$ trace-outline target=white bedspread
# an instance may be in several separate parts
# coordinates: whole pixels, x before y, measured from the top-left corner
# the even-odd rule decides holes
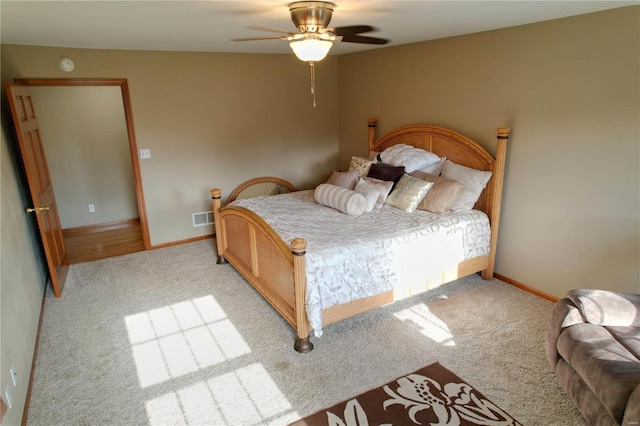
[[[307,285],[306,304],[308,318],[316,336],[322,336],[322,309],[395,289],[414,287],[430,288],[441,284],[441,275],[433,276],[433,270],[442,271],[441,265],[457,265],[458,262],[489,254],[490,232],[488,217],[483,213],[475,210],[455,213],[433,214],[418,209],[411,215],[388,205],[358,217],[351,217],[337,210],[319,204],[314,201],[313,189],[294,193],[237,200],[234,204],[250,209],[263,218],[288,245],[294,238],[303,238],[307,241],[306,264]]]

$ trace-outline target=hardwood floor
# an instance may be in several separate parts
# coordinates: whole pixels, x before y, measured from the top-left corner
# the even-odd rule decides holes
[[[139,218],[104,224],[67,229],[63,229],[63,237],[66,248],[65,264],[69,265],[97,260],[136,252],[145,250]]]

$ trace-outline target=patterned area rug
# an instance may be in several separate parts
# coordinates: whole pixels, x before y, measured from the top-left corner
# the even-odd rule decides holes
[[[434,363],[417,371],[324,410],[292,424],[291,426],[316,425],[344,426],[383,425],[435,425],[439,426],[450,425],[521,425],[517,421],[485,397],[478,391],[438,363]]]

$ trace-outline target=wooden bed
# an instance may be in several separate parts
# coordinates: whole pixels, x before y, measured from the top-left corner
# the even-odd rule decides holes
[[[218,263],[228,262],[296,329],[295,349],[299,352],[309,352],[314,348],[309,339],[310,327],[305,310],[306,281],[305,262],[306,242],[303,235],[289,242],[284,242],[263,219],[248,209],[233,205],[221,207],[221,189],[211,189],[215,222]],[[495,159],[489,152],[472,140],[452,130],[428,125],[415,125],[402,127],[375,139],[375,120],[371,119],[369,123],[369,150],[380,152],[395,144],[407,144],[433,152],[458,164],[480,170],[492,171],[492,176],[474,208],[487,213],[491,228],[490,251],[488,255],[470,259],[451,267],[450,265],[438,272],[442,284],[480,271],[483,279],[493,279],[507,143],[510,130],[504,127],[497,129],[497,153]],[[327,325],[425,290],[421,288],[398,294],[392,291],[328,308],[322,311],[322,324]]]

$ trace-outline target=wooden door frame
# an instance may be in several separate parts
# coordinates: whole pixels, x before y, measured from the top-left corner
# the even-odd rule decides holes
[[[122,95],[128,138],[135,182],[135,189],[139,215],[145,250],[151,250],[151,246],[142,181],[141,177],[138,153],[133,121],[133,116],[127,79],[103,79],[85,78],[75,79],[53,78],[19,78],[14,80],[15,83],[28,86],[116,86],[120,87]]]

